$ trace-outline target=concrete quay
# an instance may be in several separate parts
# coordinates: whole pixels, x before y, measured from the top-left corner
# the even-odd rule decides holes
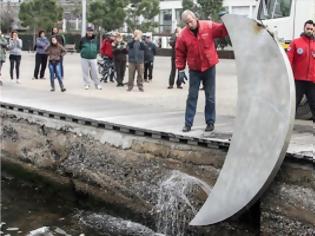
[[[156,230],[161,215],[157,207],[162,184],[175,174],[193,176],[207,183],[210,187],[214,185],[224,162],[228,145],[233,131],[237,94],[236,68],[233,60],[222,60],[217,67],[217,118],[216,129],[210,137],[204,137],[203,132],[205,127],[203,115],[204,98],[201,90],[195,124],[191,132],[182,133],[187,92],[187,85],[182,89],[167,90],[170,65],[170,58],[156,57],[153,82],[144,84],[145,93],[139,92],[136,87],[131,93],[112,83],[103,84],[103,90],[90,89],[84,91],[78,54],[65,55],[65,77],[64,81],[67,91],[62,94],[58,89],[54,92],[50,92],[49,80],[31,80],[34,66],[34,54],[25,53],[22,58],[21,77],[20,85],[5,78],[4,86],[0,88],[1,150],[1,163],[3,169],[25,172],[24,177],[35,176],[37,180],[44,179],[73,191],[87,194],[119,209],[124,212],[128,211],[141,218]],[[315,235],[314,127],[310,121],[296,121],[286,157],[276,177],[259,201],[241,216],[208,227],[189,227],[187,223],[195,215],[189,206],[179,214],[182,218],[176,219],[187,235]],[[198,187],[186,195],[196,210],[205,202],[206,196]],[[3,75],[8,78],[8,64],[5,64]],[[164,222],[169,222],[167,216]]]
[[[203,113],[204,105],[204,98],[203,91],[200,92],[196,117],[192,131],[188,133],[181,132],[184,122],[185,104],[188,86],[184,84],[184,89],[167,89],[170,66],[170,57],[156,57],[152,83],[144,83],[145,93],[138,92],[137,86],[132,92],[126,92],[126,87],[116,87],[115,83],[102,84],[103,90],[97,90],[92,87],[88,90],[84,90],[83,85],[79,54],[69,54],[65,56],[65,77],[64,82],[67,92],[61,93],[58,89],[58,83],[56,92],[50,92],[49,73],[46,69],[46,80],[32,80],[35,60],[33,53],[24,53],[22,57],[20,85],[9,79],[9,62],[5,64],[3,69],[4,85],[1,89],[1,95],[0,102],[8,104],[14,104],[42,110],[71,115],[97,121],[113,123],[119,125],[157,132],[163,132],[173,134],[178,137],[191,138],[197,140],[213,140],[228,144],[233,132],[233,122],[236,114],[237,88],[236,68],[234,60],[222,60],[217,66],[217,86],[216,95],[217,119],[215,132],[209,137],[203,136],[205,125]],[[314,126],[312,122],[297,120],[287,153],[292,156],[300,158],[314,159]],[[128,79],[126,72],[125,81]]]

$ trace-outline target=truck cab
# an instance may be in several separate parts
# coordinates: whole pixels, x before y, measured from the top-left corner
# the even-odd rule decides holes
[[[297,38],[303,32],[303,28],[304,24],[307,20],[315,20],[315,0],[259,0],[256,16],[258,21],[262,21],[263,24],[267,26],[268,30],[269,30],[275,34],[279,41],[286,49],[292,39]]]

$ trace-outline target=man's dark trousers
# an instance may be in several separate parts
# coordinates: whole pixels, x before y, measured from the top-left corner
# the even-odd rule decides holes
[[[45,74],[46,66],[47,68],[47,63],[48,55],[46,54],[42,54],[36,53],[35,60],[35,61],[34,78],[38,79],[38,74],[40,74],[40,79],[41,78],[44,78]],[[40,73],[38,72],[40,71]]]
[[[124,60],[115,60],[114,58],[114,65],[117,77],[117,82],[118,84],[122,84],[123,83],[126,67],[126,61]]]
[[[295,80],[296,92],[296,107],[298,106],[301,101],[304,94],[305,94],[312,113],[312,119],[314,123],[315,121],[315,83],[313,83],[310,81]]]
[[[169,78],[169,86],[172,87],[174,86],[176,71],[175,57],[172,56],[171,61],[171,70]],[[180,87],[181,85],[178,79],[178,75],[177,78],[176,83],[177,87]]]
[[[148,61],[150,62],[145,62],[144,65],[144,80],[147,81],[147,79],[150,80],[152,80],[153,65],[153,61]]]

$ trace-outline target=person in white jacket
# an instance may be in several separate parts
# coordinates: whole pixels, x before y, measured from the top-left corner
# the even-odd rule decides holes
[[[20,67],[21,58],[22,46],[23,46],[22,41],[18,36],[17,32],[13,31],[11,34],[11,38],[10,38],[8,47],[9,51],[10,69],[10,77],[12,81],[13,79],[13,74],[14,68],[15,66],[16,74],[16,83],[19,83]]]

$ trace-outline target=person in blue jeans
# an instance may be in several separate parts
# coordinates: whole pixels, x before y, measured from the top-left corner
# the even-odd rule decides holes
[[[185,124],[182,130],[184,132],[188,132],[191,130],[196,112],[200,83],[203,83],[205,94],[205,121],[207,125],[205,131],[210,132],[214,130],[215,118],[216,118],[215,99],[215,77],[216,71],[215,66],[218,62],[218,56],[216,50],[214,39],[227,36],[227,32],[225,26],[222,24],[207,20],[198,20],[195,14],[189,10],[185,10],[182,14],[182,20],[186,25],[179,35],[176,42],[176,51],[175,55],[176,59],[176,68],[179,70],[178,75],[178,79],[180,83],[185,83],[186,78],[185,71],[186,62],[189,68],[189,93],[186,101]]]
[[[57,78],[60,86],[61,92],[67,91],[66,90],[62,82],[61,67],[61,59],[66,53],[66,52],[65,48],[58,43],[57,39],[54,35],[51,39],[50,45],[45,51],[47,52],[49,60],[49,64],[50,78],[51,90],[49,91],[54,92],[55,88],[54,79]]]
[[[56,27],[54,27],[52,28],[51,37],[56,37],[57,40],[59,44],[63,47],[65,47],[65,43],[66,44],[64,35],[60,34],[60,30]],[[63,57],[61,57],[60,60],[60,66],[61,74],[61,78],[64,79],[64,70],[63,61]]]

